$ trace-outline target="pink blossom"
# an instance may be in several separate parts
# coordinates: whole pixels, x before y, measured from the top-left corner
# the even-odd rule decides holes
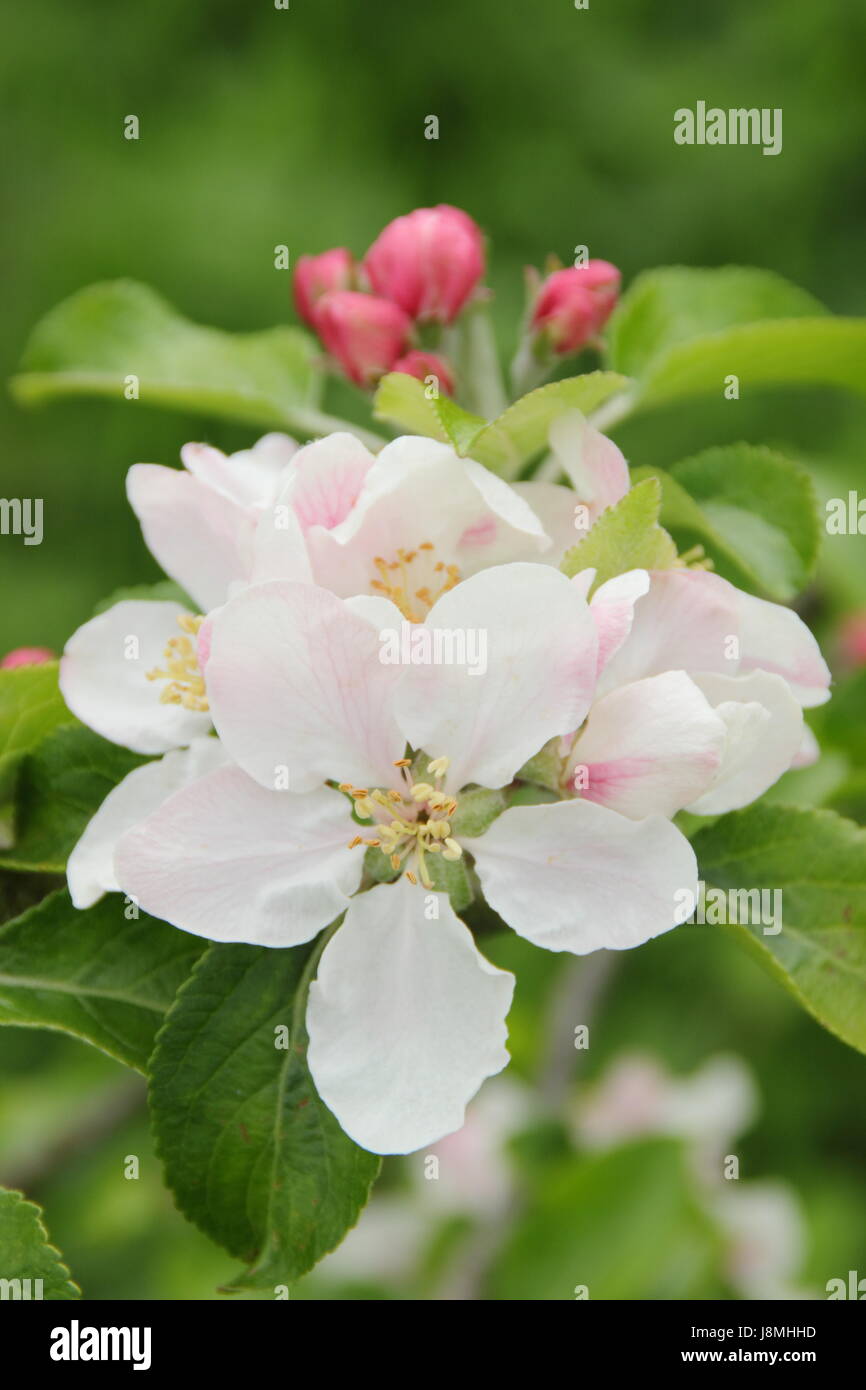
[[[295,303],[299,316],[311,326],[316,327],[318,303],[326,293],[351,289],[355,281],[355,266],[351,252],[344,248],[335,248],[314,256],[304,256],[299,259],[294,274],[294,293]]]
[[[538,332],[545,332],[554,351],[561,355],[575,353],[596,338],[612,313],[618,298],[621,277],[617,268],[606,261],[592,260],[584,265],[560,270],[550,275],[542,286],[533,310],[532,325]]]
[[[401,306],[413,319],[452,322],[467,302],[483,276],[485,267],[483,235],[477,225],[464,211],[441,203],[438,207],[418,209],[389,223],[370,248],[363,263],[373,289]]]
[[[399,306],[387,299],[352,291],[336,291],[325,295],[319,303],[316,318],[316,328],[327,350],[340,364],[348,377],[358,385],[371,385],[384,373],[390,370],[406,349],[411,331],[411,321]]]

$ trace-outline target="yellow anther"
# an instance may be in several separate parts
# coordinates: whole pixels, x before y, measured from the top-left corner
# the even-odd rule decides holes
[[[433,563],[434,545],[427,540],[410,551],[400,547],[395,553],[395,558],[388,561],[382,556],[376,556],[373,562],[377,577],[371,578],[371,588],[377,593],[382,593],[396,605],[407,620],[414,623],[422,622],[439,597],[457,584],[461,578],[458,566],[440,561]]]
[[[353,838],[348,844],[348,849],[353,849],[362,843],[362,837],[359,835]]]
[[[400,768],[407,767],[411,765],[411,759],[407,758],[403,758],[394,761],[393,766]]]
[[[413,785],[410,789],[410,794],[413,800],[420,803],[428,801],[430,797],[434,794],[434,789],[430,784],[421,782]]]
[[[462,848],[457,841],[449,837],[444,841],[443,858],[450,860],[457,860],[461,858],[463,853]]]
[[[201,616],[182,614],[177,619],[178,625],[186,635],[172,637],[168,642],[163,654],[164,667],[158,667],[146,673],[147,679],[152,681],[159,680],[168,682],[160,695],[160,703],[177,704],[194,712],[206,712],[209,708],[204,681],[199,668],[196,646],[191,639],[198,631],[203,621]]]
[[[450,764],[450,759],[445,756],[440,756],[430,761],[427,766],[427,772],[431,774],[437,779],[444,776]]]
[[[417,884],[417,877],[411,870],[407,870],[406,875],[408,879],[413,885]]]

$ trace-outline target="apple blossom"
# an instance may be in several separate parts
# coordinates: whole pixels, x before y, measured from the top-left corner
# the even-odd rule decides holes
[[[470,298],[483,276],[485,264],[483,234],[470,216],[456,207],[442,204],[435,207],[418,209],[389,223],[364,256],[363,267],[374,291],[397,304],[414,320],[451,323]]]
[[[120,840],[115,859],[117,882],[147,910],[198,936],[284,947],[308,940],[345,911],[321,958],[307,1009],[310,1069],[322,1098],[355,1141],[378,1152],[409,1152],[458,1128],[467,1099],[506,1063],[504,1019],[511,997],[512,977],[489,966],[439,887],[439,865],[471,857],[488,902],[517,933],[551,950],[626,949],[676,926],[675,892],[698,881],[694,856],[685,838],[662,816],[636,821],[583,799],[507,807],[487,825],[472,814],[467,788],[506,788],[525,761],[549,740],[581,724],[592,698],[598,660],[598,632],[581,587],[547,566],[516,563],[480,571],[439,597],[424,621],[430,629],[486,629],[490,634],[490,665],[480,680],[455,665],[383,665],[378,634],[402,617],[389,598],[362,596],[345,601],[317,586],[277,580],[247,589],[212,615],[206,676],[214,723],[235,766],[220,768],[177,792]],[[362,853],[375,851],[384,882],[366,889]]]

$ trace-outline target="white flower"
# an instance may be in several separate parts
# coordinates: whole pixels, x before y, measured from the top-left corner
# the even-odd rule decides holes
[[[353,1139],[377,1152],[409,1152],[459,1127],[466,1102],[507,1060],[504,1025],[513,978],[489,965],[433,880],[434,865],[471,855],[487,901],[515,931],[546,948],[576,952],[629,948],[677,925],[677,891],[696,888],[697,868],[688,841],[663,817],[635,821],[585,800],[511,807],[489,825],[461,830],[461,805],[466,787],[502,788],[546,741],[580,725],[592,699],[598,659],[596,627],[580,587],[546,566],[517,563],[482,571],[441,596],[425,620],[433,629],[483,629],[489,634],[487,671],[480,679],[456,665],[390,667],[379,660],[378,630],[400,620],[387,598],[340,599],[321,587],[278,581],[245,590],[211,617],[206,677],[215,727],[237,767],[219,769],[182,790],[121,840],[116,855],[117,881],[146,909],[186,930],[213,939],[291,945],[309,940],[346,908],[345,919],[324,949],[307,1010],[310,1067],[321,1095]],[[365,845],[400,879],[360,893]],[[404,768],[406,745],[427,754],[425,780],[416,781]],[[274,790],[286,770],[291,791]]]

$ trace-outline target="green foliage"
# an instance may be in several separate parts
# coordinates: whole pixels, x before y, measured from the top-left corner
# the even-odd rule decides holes
[[[423,383],[402,373],[387,374],[381,381],[374,402],[375,418],[385,420],[403,430],[428,436],[451,444],[459,454],[471,456],[501,476],[510,479],[516,478],[531,460],[546,448],[551,424],[562,413],[575,408],[588,415],[627,386],[625,378],[612,372],[595,372],[542,386],[521,398],[490,423],[459,408],[446,398],[427,399]]]
[[[191,323],[146,285],[124,280],[93,285],[73,295],[49,312],[33,331],[24,355],[21,374],[13,379],[12,392],[22,404],[35,404],[54,398],[87,395],[124,399],[125,379],[131,374],[138,378],[141,402],[178,410],[197,410],[216,417],[272,428],[287,428],[303,434],[315,433],[330,423],[316,411],[323,379],[315,364],[318,349],[309,334],[296,328],[278,327],[251,334],[233,334]]]
[[[143,1073],[160,1023],[180,984],[186,979],[203,945],[198,939],[143,914],[127,921],[123,897],[113,893],[86,911],[75,910],[65,890],[60,890],[0,928],[0,1024],[48,1028],[72,1034]]]
[[[661,484],[656,478],[650,477],[638,483],[613,506],[604,511],[584,538],[565,554],[561,567],[565,575],[572,576],[589,568],[596,568],[593,588],[620,574],[635,568],[656,569],[670,568],[677,560],[677,551],[673,540],[658,523],[662,502]]]
[[[638,380],[631,404],[636,411],[694,395],[723,392],[727,376],[737,376],[741,395],[761,387],[791,384],[840,387],[866,395],[866,320],[832,318],[812,296],[769,271],[739,267],[708,269],[665,267],[642,273],[625,293],[608,327],[608,364],[614,369]]]
[[[718,573],[740,587],[780,602],[788,601],[803,589],[814,571],[820,543],[819,518],[814,486],[808,472],[800,465],[768,449],[743,443],[708,450],[673,465],[668,473],[644,467],[633,471],[634,481],[656,476],[663,487],[660,519],[683,552],[700,543]]]
[[[266,1290],[298,1278],[339,1241],[356,1222],[381,1161],[352,1142],[319,1099],[306,1064],[305,1012],[308,987],[326,937],[314,945],[280,950],[238,945],[214,945],[206,952],[169,1013],[151,1064],[151,1099],[157,1142],[168,1182],[183,1213],[249,1267],[230,1287]]]
[[[718,1236],[692,1195],[684,1152],[676,1141],[655,1138],[584,1159],[574,1158],[562,1162],[535,1187],[531,1204],[500,1257],[490,1282],[490,1297],[503,1300],[573,1301],[580,1286],[587,1287],[589,1300],[648,1298],[669,1300],[711,1296],[717,1292],[712,1271],[718,1262]]]
[[[760,961],[823,1026],[856,1049],[866,1053],[866,830],[828,810],[814,810],[759,803],[744,810],[727,814],[696,834],[693,841],[702,879],[717,888],[781,890],[783,927],[777,934],[767,933],[761,922],[726,927],[751,949]]]
[[[14,801],[22,757],[53,729],[74,720],[60,693],[57,680],[58,663],[51,663],[0,670],[0,850],[10,847],[14,839]]]
[[[0,1278],[7,1281],[29,1281],[29,1298],[36,1298],[32,1280],[42,1280],[41,1297],[46,1300],[67,1301],[79,1299],[82,1292],[73,1282],[58,1252],[50,1243],[39,1207],[28,1201],[19,1192],[0,1189]],[[6,1296],[17,1297],[13,1292]]]
[[[126,774],[144,763],[146,759],[101,738],[86,728],[76,725],[56,729],[23,759],[19,773],[14,845],[0,856],[0,866],[23,870],[60,873],[64,871],[67,858],[87,824],[109,792]]]

